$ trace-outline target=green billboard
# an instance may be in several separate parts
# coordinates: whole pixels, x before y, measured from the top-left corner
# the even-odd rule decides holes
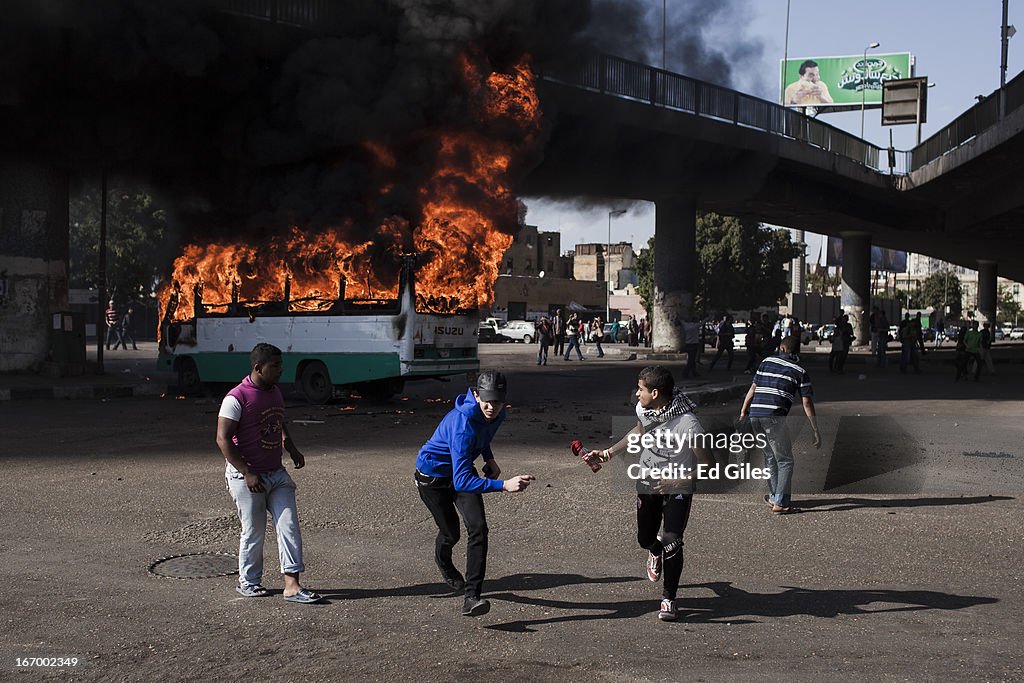
[[[780,61],[782,103],[787,106],[846,109],[861,106],[863,100],[865,106],[881,107],[883,82],[911,77],[913,59],[911,53],[902,53],[861,55],[830,57],[799,58]]]

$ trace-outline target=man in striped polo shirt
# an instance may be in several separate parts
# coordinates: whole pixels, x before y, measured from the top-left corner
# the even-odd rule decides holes
[[[782,340],[780,353],[762,360],[741,407],[740,417],[750,416],[751,426],[755,435],[764,434],[765,465],[770,469],[769,492],[763,498],[775,514],[786,514],[798,510],[791,505],[791,487],[794,463],[791,440],[786,423],[786,418],[796,397],[800,395],[803,408],[813,431],[814,448],[820,448],[821,440],[817,425],[812,395],[813,391],[809,374],[800,366],[797,352],[799,340],[792,335]]]

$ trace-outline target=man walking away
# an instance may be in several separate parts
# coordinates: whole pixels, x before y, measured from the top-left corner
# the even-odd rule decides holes
[[[798,344],[792,336],[783,339],[781,352],[762,361],[743,402],[740,413],[741,419],[749,415],[753,434],[764,434],[765,443],[764,454],[766,467],[770,469],[769,492],[763,498],[775,515],[799,511],[791,502],[791,492],[794,463],[791,440],[786,420],[795,397],[800,395],[803,408],[813,431],[813,446],[819,449],[821,444],[813,400],[813,390],[809,374],[800,366],[800,357],[794,354]]]
[[[975,370],[974,375],[975,382],[980,379],[981,365],[981,342],[982,336],[978,329],[978,320],[973,320],[970,327],[964,336],[964,344],[968,359],[968,365],[973,362]]]
[[[995,374],[994,364],[991,353],[991,349],[994,336],[991,327],[991,323],[985,321],[981,335],[980,345],[981,349],[981,357],[985,364],[987,370],[989,374]]]
[[[120,322],[121,328],[121,345],[127,351],[127,340],[131,339],[133,350],[138,350],[132,329],[132,317],[134,310],[134,304],[129,303],[125,313]]]
[[[416,461],[415,480],[420,497],[434,519],[438,529],[435,545],[435,561],[446,584],[457,592],[464,592],[463,616],[481,616],[490,610],[490,601],[481,598],[488,547],[488,531],[482,494],[503,491],[515,493],[525,490],[535,477],[528,475],[520,475],[504,481],[499,479],[501,469],[495,460],[490,444],[506,415],[504,404],[508,382],[502,373],[486,369],[479,375],[475,386],[456,399],[454,408],[442,420],[430,438],[420,450]],[[452,551],[460,536],[459,514],[465,524],[468,534],[466,574],[465,579],[452,562]],[[476,458],[482,455],[484,462],[482,470],[485,478],[480,477],[474,465]]]
[[[269,593],[261,584],[263,569],[263,549],[269,510],[277,535],[280,565],[284,580],[284,600],[297,603],[319,602],[323,597],[300,586],[299,576],[304,570],[301,536],[297,511],[294,482],[282,465],[282,448],[288,451],[297,470],[305,466],[304,456],[294,444],[284,423],[284,399],[278,384],[282,371],[282,351],[268,343],[258,343],[250,354],[251,374],[225,396],[219,411],[216,442],[226,462],[225,477],[242,526],[239,550],[239,585],[235,590],[244,597],[263,597]]]
[[[710,372],[724,353],[728,353],[727,370],[731,370],[734,357],[734,339],[735,333],[730,315],[725,315],[719,325],[717,331],[717,345],[718,351],[711,363],[709,367]]]

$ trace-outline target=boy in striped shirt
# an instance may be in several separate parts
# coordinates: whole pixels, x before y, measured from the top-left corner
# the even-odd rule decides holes
[[[763,498],[775,514],[785,514],[799,510],[791,505],[791,487],[794,463],[791,439],[785,421],[796,397],[800,396],[803,408],[813,431],[813,445],[820,449],[821,442],[813,401],[813,390],[809,374],[801,366],[797,352],[799,339],[791,335],[782,340],[780,353],[762,360],[741,406],[740,417],[749,416],[754,434],[764,434],[766,444],[764,450],[766,468],[770,468],[769,491]]]

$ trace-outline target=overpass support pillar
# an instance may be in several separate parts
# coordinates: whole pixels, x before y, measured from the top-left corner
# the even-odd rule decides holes
[[[652,309],[653,337],[653,349],[660,352],[684,352],[682,322],[691,316],[696,282],[696,204],[693,198],[670,198],[658,200],[656,204],[654,298]]]
[[[870,276],[871,242],[869,234],[856,232],[842,233],[843,245],[842,289],[841,298],[842,309],[849,317],[855,336],[854,345],[861,346],[869,343],[868,316],[866,310],[869,306],[870,292]]]
[[[997,262],[979,259],[978,264],[978,314],[979,324],[986,322],[992,323],[994,329],[997,323]]]

